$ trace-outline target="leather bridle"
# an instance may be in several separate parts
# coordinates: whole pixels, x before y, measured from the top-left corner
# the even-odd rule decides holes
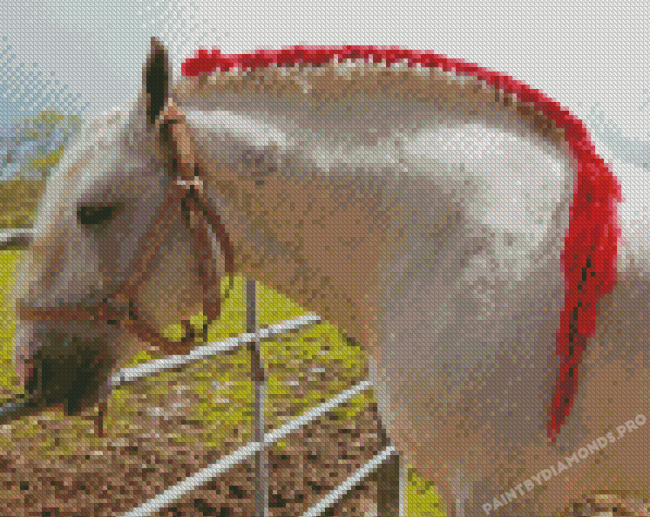
[[[217,238],[225,258],[225,272],[230,278],[230,289],[233,283],[234,267],[234,255],[232,246],[219,216],[205,199],[202,171],[195,154],[192,134],[184,115],[170,100],[165,111],[161,115],[156,123],[157,135],[163,135],[165,131],[169,136],[170,165],[177,175],[170,187],[166,200],[152,226],[153,230],[146,233],[141,255],[135,265],[133,274],[109,297],[99,305],[91,308],[41,307],[28,307],[18,302],[17,311],[19,319],[35,321],[92,321],[96,324],[117,326],[135,334],[141,340],[161,349],[164,354],[184,354],[195,345],[197,337],[187,317],[182,320],[184,334],[180,341],[172,341],[160,334],[137,310],[134,300],[138,287],[145,281],[150,264],[155,257],[165,235],[164,229],[177,210],[190,225],[194,239],[194,251],[199,275],[202,280],[204,324],[201,337],[206,340],[208,325],[221,315],[221,297],[219,277],[216,270],[216,259],[212,237]],[[126,310],[115,307],[128,307],[128,316],[124,318]]]

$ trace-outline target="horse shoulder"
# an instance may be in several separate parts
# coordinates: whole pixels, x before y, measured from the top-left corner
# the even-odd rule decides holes
[[[650,412],[650,400],[647,395],[650,375],[650,354],[646,351],[650,340],[650,266],[650,222],[647,216],[647,191],[635,180],[646,181],[639,173],[631,168],[622,171],[620,167],[616,174],[622,186],[622,202],[617,205],[621,232],[617,260],[617,282],[612,292],[598,303],[595,334],[588,347],[583,366],[585,378],[581,406],[587,413],[583,421],[589,428],[589,442],[595,437],[611,436],[606,451],[599,452],[600,460],[595,461],[591,475],[585,472],[585,481],[600,477],[606,481],[606,486],[599,485],[614,494],[625,496],[636,494],[650,502],[650,481],[647,476],[647,466],[650,462],[650,425],[643,425]]]
[[[619,425],[641,413],[647,416],[650,412],[650,400],[647,396],[647,380],[650,376],[650,354],[646,351],[650,341],[650,249],[639,244],[650,237],[650,224],[634,225],[624,213],[620,215],[622,236],[617,257],[617,282],[611,293],[604,297],[597,306],[596,330],[583,368],[593,369],[595,382],[588,382],[585,388],[594,390],[590,395],[601,397],[592,399],[594,403],[607,406],[610,416],[607,420]],[[645,443],[650,440],[650,436],[644,436]],[[650,432],[650,427],[644,433]]]
[[[622,201],[616,206],[620,230],[619,245],[617,257],[617,281],[613,291],[599,303],[595,339],[599,348],[611,349],[612,357],[622,360],[641,354],[643,361],[636,360],[635,366],[645,368],[650,366],[650,357],[644,353],[644,346],[650,342],[650,318],[644,317],[648,312],[650,300],[650,199],[647,194],[650,190],[650,181],[644,171],[632,166],[616,166],[615,173],[621,185]]]

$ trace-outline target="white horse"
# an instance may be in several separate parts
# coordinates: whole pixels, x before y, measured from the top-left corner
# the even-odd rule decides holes
[[[392,441],[420,473],[435,482],[450,516],[508,515],[525,516],[578,515],[575,505],[603,495],[625,501],[629,507],[650,494],[650,426],[643,427],[644,416],[650,414],[648,342],[648,224],[644,218],[645,193],[625,177],[616,220],[616,182],[605,164],[597,158],[580,123],[525,86],[471,66],[432,55],[372,49],[294,49],[251,56],[200,55],[186,63],[185,77],[172,87],[164,47],[152,39],[152,52],[143,71],[143,91],[125,110],[111,113],[88,126],[51,177],[38,213],[32,250],[22,269],[17,296],[20,308],[92,306],[107,298],[130,274],[164,201],[171,175],[159,118],[171,103],[185,113],[204,175],[205,195],[227,230],[234,252],[235,271],[271,286],[338,326],[369,352],[380,413]],[[19,322],[15,358],[25,384],[71,412],[106,394],[106,374],[122,365],[132,349],[144,345],[121,329],[78,322],[24,320]],[[174,216],[155,266],[138,292],[138,302],[155,326],[177,321],[202,307],[189,230]],[[605,436],[606,450],[580,449]],[[85,373],[74,376],[66,366],[73,359]],[[560,256],[566,248],[566,279]],[[565,470],[557,463],[574,456]],[[194,78],[200,69],[212,73]]]

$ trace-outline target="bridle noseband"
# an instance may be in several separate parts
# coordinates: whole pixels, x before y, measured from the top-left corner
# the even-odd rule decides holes
[[[17,308],[18,316],[21,320],[42,321],[92,321],[97,324],[112,325],[123,328],[136,335],[141,340],[159,348],[166,354],[184,354],[194,346],[197,338],[187,317],[183,319],[184,336],[178,341],[172,341],[160,334],[138,311],[133,300],[138,288],[146,279],[150,263],[155,257],[165,235],[165,229],[176,211],[180,211],[184,219],[190,223],[190,230],[194,238],[194,251],[199,275],[202,280],[204,321],[201,337],[206,340],[208,325],[221,315],[221,298],[219,276],[216,271],[216,259],[212,237],[216,237],[225,257],[225,273],[230,276],[230,288],[232,288],[234,269],[234,252],[226,231],[218,215],[205,200],[202,172],[195,155],[192,135],[183,113],[170,101],[155,126],[160,136],[165,128],[169,134],[171,166],[176,175],[165,202],[152,226],[154,230],[146,232],[142,253],[136,263],[131,277],[121,285],[112,296],[93,308],[27,307],[19,302]],[[128,317],[122,317],[125,311],[116,310],[116,306],[128,306]]]

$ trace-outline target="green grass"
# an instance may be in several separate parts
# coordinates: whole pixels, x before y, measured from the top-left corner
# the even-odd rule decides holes
[[[280,426],[290,417],[276,418],[273,414],[277,408],[291,408],[291,415],[296,416],[337,394],[348,386],[352,378],[360,376],[367,359],[360,348],[349,345],[336,327],[326,323],[295,334],[288,334],[262,344],[263,356],[269,379],[267,420],[271,426]],[[192,406],[190,418],[206,422],[206,433],[198,437],[178,434],[175,439],[185,442],[200,439],[209,448],[221,448],[234,428],[245,429],[241,440],[249,441],[251,412],[250,357],[244,348],[236,354],[211,358],[184,369],[183,373],[170,372],[155,376],[155,382],[142,381],[137,387],[127,386],[116,391],[111,398],[106,424],[112,433],[129,428],[129,419],[137,413],[136,397],[144,396],[154,405],[157,397],[163,397],[182,374],[182,382],[193,387],[192,393],[199,393],[199,401]],[[9,307],[8,299],[14,271],[22,255],[22,251],[2,251],[0,255],[0,360],[3,364],[0,379],[4,386],[16,386],[16,377],[10,360],[15,328],[15,315]],[[244,332],[246,308],[243,293],[243,278],[236,277],[233,291],[222,309],[222,317],[209,328],[208,341],[217,341]],[[258,284],[258,320],[260,325],[272,324],[306,314],[304,309],[270,289]],[[442,516],[438,495],[431,483],[409,470],[408,516]],[[325,393],[321,383],[315,382],[300,396],[291,393],[288,381],[304,374],[304,363],[337,372],[336,380],[328,383]],[[345,406],[334,410],[340,419],[352,421],[363,408],[374,402],[374,394],[362,394]],[[41,444],[35,454],[70,454],[76,444],[56,444],[52,443]],[[29,421],[27,428],[16,432],[25,437],[34,433],[38,425],[36,421]],[[145,362],[151,357],[143,351],[132,358],[129,366]],[[168,336],[180,337],[180,325],[164,329]],[[91,434],[82,432],[77,439],[90,442],[97,439]],[[10,448],[10,440],[0,436],[0,448]],[[275,447],[283,449],[282,442]],[[215,380],[221,388],[215,388]]]

